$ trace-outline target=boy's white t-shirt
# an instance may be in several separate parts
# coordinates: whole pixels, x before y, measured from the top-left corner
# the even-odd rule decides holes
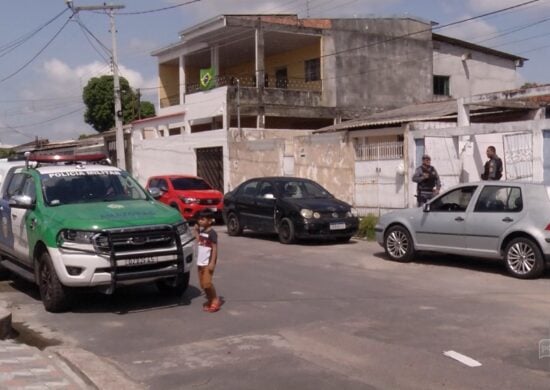
[[[199,233],[198,247],[197,252],[197,266],[208,266],[210,261],[212,250],[212,244],[217,243],[217,234],[212,230],[208,232],[204,231]]]

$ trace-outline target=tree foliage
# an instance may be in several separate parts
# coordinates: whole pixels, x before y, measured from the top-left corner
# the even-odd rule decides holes
[[[85,122],[89,124],[98,132],[104,132],[109,130],[115,126],[114,105],[114,81],[113,76],[107,75],[99,77],[95,77],[89,80],[83,91],[83,100],[86,106],[86,110],[84,116]],[[155,115],[154,105],[149,102],[141,102],[136,93],[131,87],[125,78],[120,77],[121,100],[122,106],[122,120],[124,124],[130,123],[139,117],[143,118],[150,117]]]

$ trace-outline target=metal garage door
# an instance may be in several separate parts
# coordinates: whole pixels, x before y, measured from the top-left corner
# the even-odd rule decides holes
[[[208,148],[200,148],[196,149],[197,173],[198,176],[204,179],[214,188],[224,193],[223,152],[223,147],[210,147]]]
[[[460,176],[462,168],[460,160],[457,151],[458,147],[457,142],[453,137],[426,137],[424,141],[425,153],[430,155],[431,159],[431,163],[437,171],[440,177],[442,187],[447,188],[451,187],[459,183]]]
[[[533,155],[532,151],[533,145],[532,133],[522,133],[518,134],[512,134],[503,136],[504,146],[504,160],[506,176],[506,180],[524,180],[528,181],[533,179]]]

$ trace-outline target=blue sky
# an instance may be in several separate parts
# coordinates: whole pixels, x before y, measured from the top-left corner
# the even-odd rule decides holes
[[[103,57],[90,44],[76,22],[70,21],[51,44],[35,59],[25,66],[47,43],[69,18],[70,13],[66,12],[27,41],[12,50],[6,50],[6,46],[33,31],[67,8],[64,0],[19,0],[3,2],[0,17],[0,81],[0,125],[0,144],[15,144],[28,142],[37,137],[59,140],[69,139],[95,132],[83,120],[84,107],[81,98],[82,89],[91,77],[109,73],[110,68]],[[304,17],[349,17],[398,16],[408,15],[445,24],[526,1],[521,0],[243,0],[202,0],[192,4],[160,12],[117,16],[119,62],[122,73],[134,88],[142,88],[150,93],[144,98],[156,103],[156,59],[150,56],[151,51],[177,41],[179,31],[216,15],[224,13],[296,13]],[[550,0],[541,0],[521,8],[437,31],[442,34],[456,37],[529,58],[519,73],[524,81],[543,83],[550,82],[547,70],[550,59]],[[110,48],[109,18],[102,13],[82,12],[79,19],[104,45]],[[182,3],[186,0],[121,0],[114,3],[127,6],[122,12],[144,11]],[[100,5],[104,1],[90,0],[74,0],[75,6]]]

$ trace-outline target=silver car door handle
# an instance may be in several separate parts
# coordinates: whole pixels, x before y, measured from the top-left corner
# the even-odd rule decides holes
[[[12,217],[15,219],[17,219],[17,214],[12,214]]]
[[[456,217],[455,220],[456,221],[460,221],[458,222],[464,221],[464,218],[460,217]]]
[[[513,222],[513,219],[509,217],[507,217],[501,220],[504,222]]]

